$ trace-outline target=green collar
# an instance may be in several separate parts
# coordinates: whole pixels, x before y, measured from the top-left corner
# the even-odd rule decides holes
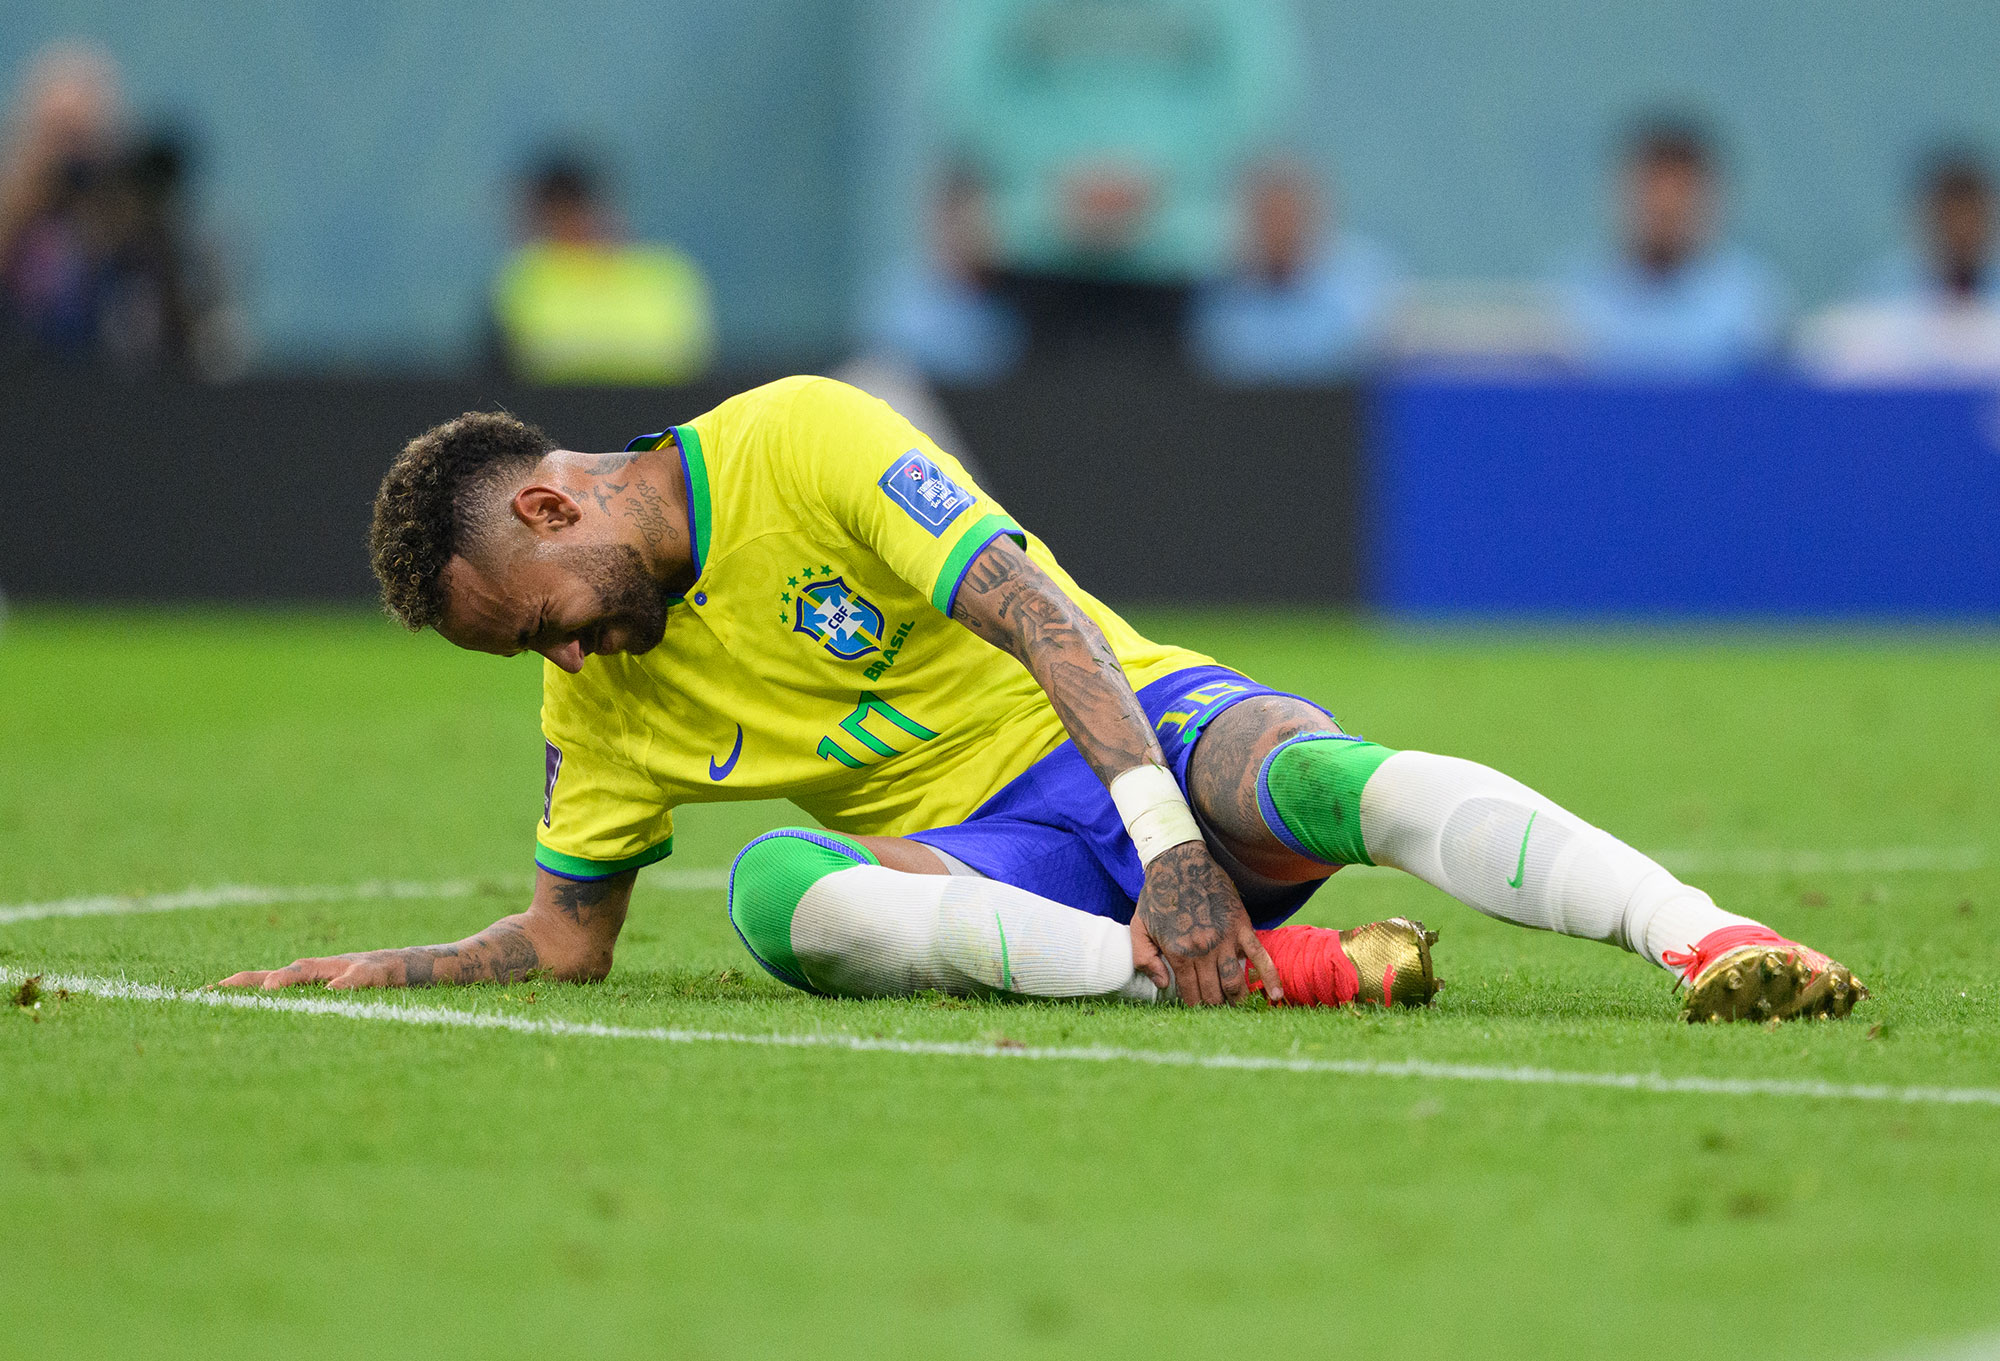
[[[680,452],[689,514],[692,557],[698,581],[704,571],[711,543],[711,507],[709,478],[698,432],[692,426],[683,425],[635,438],[626,445],[626,451],[656,451],[672,438]],[[668,603],[679,605],[686,597],[675,596]]]
[[[699,435],[693,426],[673,427],[673,434],[681,453],[690,520],[691,544],[697,580],[704,572],[711,544],[711,506],[709,477]]]

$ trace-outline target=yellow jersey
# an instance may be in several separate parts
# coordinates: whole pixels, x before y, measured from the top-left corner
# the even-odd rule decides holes
[[[678,446],[685,473],[696,581],[670,609],[662,643],[645,654],[589,656],[577,675],[545,663],[543,710],[547,778],[537,864],[570,878],[600,878],[652,863],[671,853],[674,808],[685,803],[786,797],[829,828],[854,834],[898,835],[958,822],[1065,740],[1064,728],[1038,684],[1017,661],[948,617],[961,582],[977,553],[1002,536],[1012,537],[1102,629],[1134,688],[1210,658],[1149,641],[1071,581],[1044,547],[971,480],[963,466],[884,403],[836,380],[795,376],[738,395],[688,424],[633,442],[639,449]]]

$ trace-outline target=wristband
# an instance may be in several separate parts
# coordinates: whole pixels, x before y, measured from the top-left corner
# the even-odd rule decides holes
[[[1150,763],[1121,773],[1110,782],[1109,793],[1145,867],[1160,855],[1178,845],[1202,840],[1201,833],[1177,783],[1166,768]]]

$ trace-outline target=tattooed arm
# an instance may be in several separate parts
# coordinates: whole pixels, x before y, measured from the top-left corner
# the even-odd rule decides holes
[[[219,986],[273,989],[312,981],[341,989],[386,986],[418,986],[436,983],[508,982],[539,974],[563,981],[599,981],[608,974],[617,937],[624,921],[637,870],[591,882],[572,881],[538,870],[534,896],[528,911],[506,917],[473,936],[455,943],[381,950],[299,960],[281,970],[240,972],[222,980]]]
[[[984,548],[968,569],[953,607],[953,617],[980,637],[1015,656],[1041,685],[1077,749],[1105,783],[1142,764],[1166,765],[1155,734],[1118,661],[1097,625],[1010,539],[1002,538]],[[1282,997],[1275,970],[1254,932],[1233,884],[1198,840],[1175,847],[1152,860],[1133,922],[1135,961],[1163,987],[1170,969],[1184,1001],[1204,1003],[1239,1000],[1248,985],[1245,962],[1255,967],[1273,1001]]]

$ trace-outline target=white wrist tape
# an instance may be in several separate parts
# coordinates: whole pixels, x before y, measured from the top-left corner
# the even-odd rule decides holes
[[[1157,764],[1146,764],[1120,774],[1109,784],[1109,793],[1136,848],[1143,867],[1159,856],[1173,847],[1202,839],[1199,829],[1181,791],[1170,772]]]

